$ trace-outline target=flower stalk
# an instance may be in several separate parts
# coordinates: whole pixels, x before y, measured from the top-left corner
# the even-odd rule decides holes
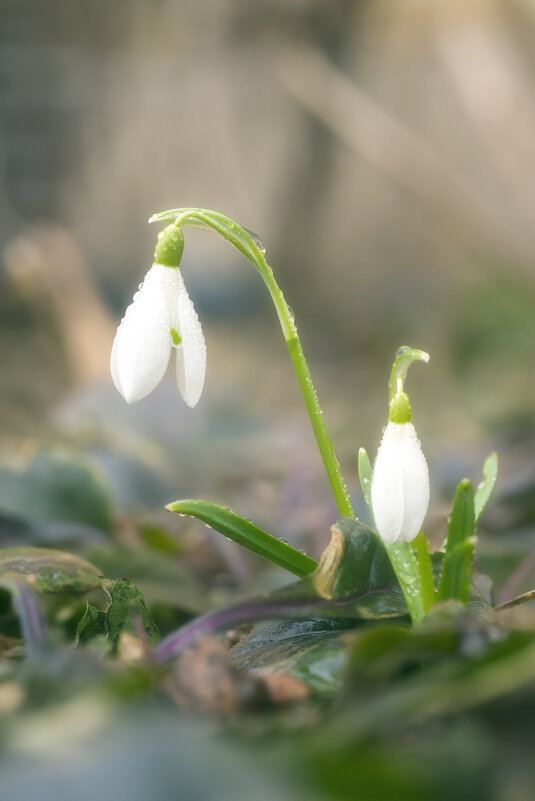
[[[289,353],[301,390],[306,408],[334,498],[340,514],[345,516],[354,517],[354,513],[349,495],[332,442],[329,436],[307,362],[303,350],[293,315],[275,278],[272,269],[265,258],[263,245],[257,237],[224,215],[209,210],[194,208],[180,208],[162,212],[152,216],[148,222],[173,220],[180,229],[187,225],[214,230],[226,239],[253,263],[263,280],[273,301]]]

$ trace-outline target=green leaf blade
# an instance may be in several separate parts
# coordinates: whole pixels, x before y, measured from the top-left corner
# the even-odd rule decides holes
[[[447,555],[449,551],[466,539],[474,535],[475,527],[474,496],[474,492],[471,482],[467,479],[463,479],[458,485],[454,499],[448,530],[445,550]]]
[[[483,466],[483,479],[476,489],[474,500],[474,510],[476,523],[486,507],[493,493],[496,484],[498,471],[498,458],[497,454],[494,450],[486,459]]]
[[[362,446],[358,453],[358,474],[364,498],[367,505],[373,518],[373,511],[371,497],[371,486],[373,470],[367,451]]]
[[[446,543],[443,567],[437,594],[437,601],[455,599],[467,604],[470,596],[470,577],[476,539],[475,533],[474,491],[470,480],[464,479],[458,486],[454,499]]]
[[[419,564],[410,544],[406,542],[396,542],[386,548],[388,552],[397,577],[402,588],[412,621],[415,623],[420,621],[425,615],[425,605],[422,590],[422,585],[420,575]]]
[[[429,545],[427,539],[421,530],[412,544],[416,554],[421,583],[421,588],[424,611],[427,614],[435,601],[435,591],[433,577],[433,572],[429,549]]]
[[[229,539],[255,553],[263,558],[301,578],[310,574],[317,568],[317,562],[291,546],[285,543],[229,510],[212,503],[200,500],[186,499],[169,504],[166,508],[170,511],[194,517],[200,520]]]
[[[476,540],[475,536],[468,538],[454,547],[445,557],[442,575],[437,594],[437,601],[455,599],[467,605],[470,599],[470,588],[471,572]]]

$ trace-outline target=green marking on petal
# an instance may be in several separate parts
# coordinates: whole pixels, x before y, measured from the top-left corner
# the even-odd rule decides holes
[[[174,327],[170,329],[170,333],[172,340],[173,346],[177,347],[181,344],[182,340],[181,336],[180,335]]]

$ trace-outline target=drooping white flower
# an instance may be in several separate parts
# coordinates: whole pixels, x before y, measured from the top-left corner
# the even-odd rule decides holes
[[[194,408],[200,397],[204,383],[206,363],[206,346],[201,326],[178,267],[155,263],[150,269],[118,327],[111,354],[111,374],[116,387],[128,403],[132,403],[146,396],[158,385],[166,370],[172,351],[176,351],[176,375],[179,391],[187,405]]]
[[[428,507],[430,494],[429,479],[427,463],[413,424],[409,422],[389,422],[385,430],[377,455],[372,475],[371,498],[376,529],[387,546],[399,541],[411,542],[420,531]]]

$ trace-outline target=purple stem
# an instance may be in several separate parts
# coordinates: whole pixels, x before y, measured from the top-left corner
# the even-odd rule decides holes
[[[40,648],[44,640],[44,629],[36,597],[24,580],[14,579],[13,586],[12,601],[19,620],[21,631],[26,647],[26,652],[29,654],[33,653]]]
[[[315,607],[321,609],[330,606],[338,607],[351,606],[357,601],[372,595],[384,592],[384,588],[366,592],[359,596],[341,600],[327,600],[320,598],[305,598],[288,601],[276,599],[259,600],[207,613],[193,620],[164,638],[155,649],[153,655],[157,664],[162,664],[170,660],[201,636],[239,624],[265,619],[282,617],[295,618],[303,617],[303,610],[310,610],[309,617],[314,617],[313,611]]]
[[[535,565],[535,555],[531,554],[522,561],[521,563],[508,579],[504,585],[500,594],[499,601],[499,605],[507,602],[518,594],[518,589],[522,582],[529,576]]]

